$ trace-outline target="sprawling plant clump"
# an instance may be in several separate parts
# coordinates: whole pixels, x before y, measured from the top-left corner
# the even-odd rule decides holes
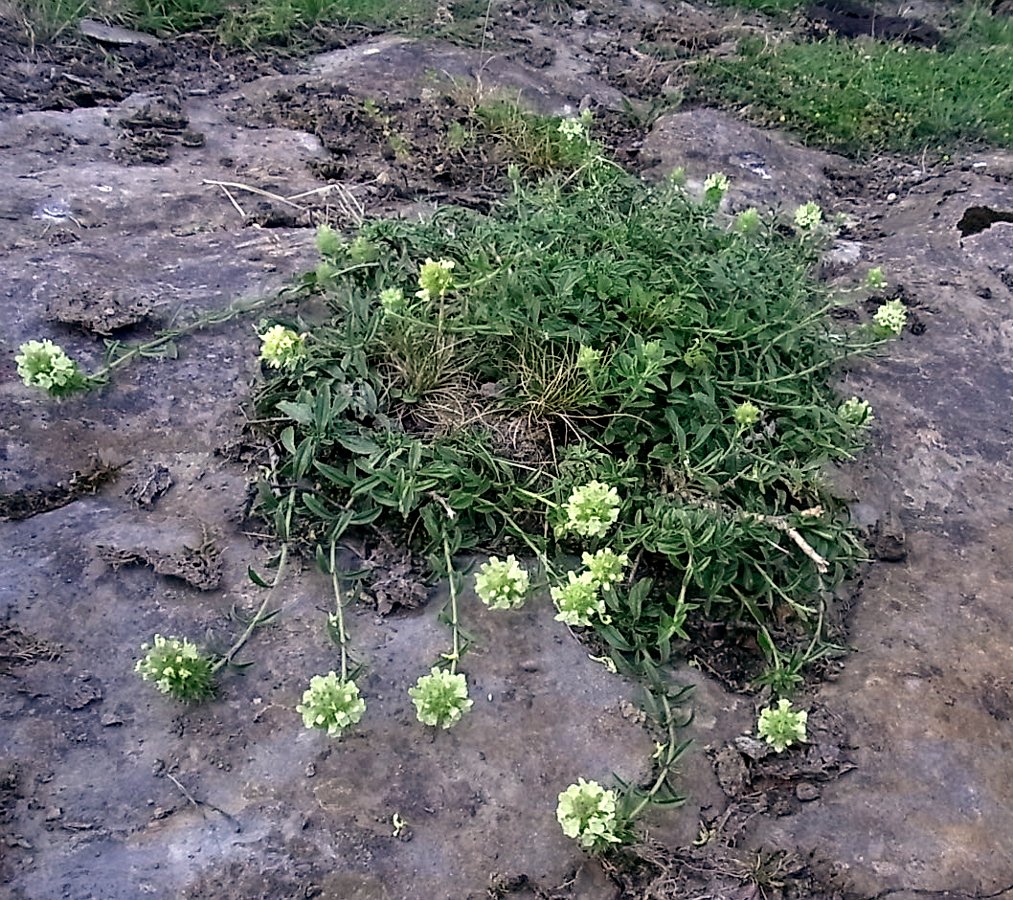
[[[280,452],[279,478],[300,488],[292,529],[309,543],[336,539],[348,528],[374,523],[433,556],[440,571],[461,550],[525,552],[541,562],[564,622],[595,626],[620,660],[638,667],[666,660],[695,617],[733,620],[753,633],[768,662],[767,679],[783,690],[793,686],[800,660],[818,653],[823,601],[859,554],[843,517],[821,483],[827,462],[848,457],[860,444],[867,417],[836,397],[829,383],[840,361],[877,345],[889,331],[871,323],[842,333],[826,315],[830,306],[811,274],[825,228],[808,208],[804,227],[763,221],[753,210],[748,229],[718,213],[728,179],[712,177],[701,201],[692,199],[675,179],[652,188],[597,158],[568,179],[521,187],[489,215],[445,207],[427,222],[370,221],[349,244],[327,228],[319,236],[324,260],[305,285],[327,302],[326,319],[283,323],[306,338],[294,367],[277,369],[258,397],[259,412]],[[584,555],[586,571],[556,571],[561,554]],[[278,501],[267,489],[260,498],[266,515]]]

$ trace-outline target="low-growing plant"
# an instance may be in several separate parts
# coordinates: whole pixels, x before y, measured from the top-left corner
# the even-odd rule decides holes
[[[518,167],[521,174],[529,178],[535,178],[557,172],[577,170],[599,157],[603,148],[591,138],[592,113],[585,111],[578,116],[565,117],[543,116],[526,110],[515,101],[503,98],[496,98],[477,103],[472,112],[480,131],[488,138],[501,145],[503,155]]]
[[[112,372],[129,363],[142,358],[175,358],[178,353],[178,342],[181,338],[252,313],[277,301],[275,296],[260,299],[236,302],[223,309],[199,314],[184,324],[159,330],[151,339],[128,344],[116,339],[106,339],[102,364],[94,371],[88,372],[62,348],[50,339],[30,340],[20,345],[15,356],[17,373],[26,387],[40,389],[53,398],[61,399],[101,387],[107,383]],[[283,338],[286,329],[275,326],[263,335],[264,351],[262,358],[269,366],[290,368],[302,340],[301,336],[292,333],[291,338]],[[291,345],[282,346],[288,340]]]
[[[829,382],[850,355],[876,348],[903,325],[903,305],[887,303],[872,322],[845,331],[826,315],[838,301],[827,298],[811,273],[829,229],[815,203],[799,210],[796,237],[757,213],[746,229],[718,212],[729,180],[715,172],[697,200],[674,179],[652,188],[591,157],[580,169],[532,188],[521,184],[490,216],[446,207],[427,222],[372,221],[347,243],[322,233],[323,264],[303,281],[305,290],[320,293],[332,315],[320,324],[289,323],[293,334],[306,333],[304,351],[292,369],[277,368],[256,399],[261,423],[277,446],[281,478],[302,487],[294,527],[302,535],[373,525],[391,530],[449,574],[458,551],[528,552],[543,565],[561,619],[576,627],[594,627],[616,656],[634,667],[663,662],[699,619],[728,619],[754,633],[771,666],[799,651],[809,660],[826,651],[821,632],[825,597],[862,554],[838,505],[822,485],[826,463],[851,456],[863,443],[861,410],[836,398]],[[496,595],[489,577],[496,567],[482,571],[481,593],[501,604],[516,597],[504,580]],[[553,568],[559,552],[587,554],[584,571]],[[268,493],[260,506],[270,516],[277,501]],[[458,647],[446,659],[455,675]]]
[[[185,638],[168,637],[156,633],[151,644],[142,644],[141,649],[144,655],[136,664],[135,670],[143,680],[152,682],[159,691],[183,702],[192,702],[207,699],[214,691],[214,663],[196,645]]]
[[[758,734],[778,753],[797,743],[804,743],[807,739],[807,727],[808,713],[803,710],[794,710],[790,700],[783,698],[778,701],[777,706],[764,708],[759,714],[757,726]]]
[[[366,703],[353,676],[358,668],[351,672],[344,613],[345,603],[340,584],[337,562],[337,540],[331,539],[329,546],[329,553],[325,555],[322,547],[318,545],[316,549],[317,568],[330,577],[334,602],[334,612],[327,614],[327,630],[331,640],[339,647],[340,661],[340,674],[332,670],[324,676],[313,676],[300,704],[295,709],[302,716],[305,727],[325,730],[330,737],[337,737],[360,721],[366,710]]]

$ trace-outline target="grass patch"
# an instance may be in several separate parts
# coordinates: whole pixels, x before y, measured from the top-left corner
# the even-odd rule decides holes
[[[349,244],[325,227],[318,239],[325,260],[304,286],[326,301],[326,318],[283,322],[289,332],[273,330],[271,358],[278,370],[256,399],[259,421],[278,452],[277,483],[262,489],[259,508],[268,518],[281,515],[284,484],[298,487],[289,533],[309,546],[335,540],[351,527],[378,526],[432,559],[438,571],[459,551],[520,552],[536,559],[566,622],[594,625],[620,662],[637,668],[665,661],[695,620],[725,620],[742,629],[766,660],[766,679],[784,691],[795,685],[802,662],[821,654],[822,603],[861,555],[840,509],[823,487],[823,468],[859,449],[865,418],[846,413],[828,383],[845,357],[880,344],[868,325],[840,332],[825,317],[830,306],[811,274],[819,243],[808,228],[797,233],[752,215],[733,226],[717,213],[721,180],[698,202],[673,182],[655,189],[591,156],[584,167],[531,188],[522,185],[489,215],[445,207],[428,222],[371,221]],[[567,571],[557,560],[584,553],[587,572]],[[595,566],[622,570],[622,577],[590,576]]]
[[[93,12],[92,0],[14,0],[11,6],[12,17],[18,24],[21,30],[32,42],[36,42],[54,39],[69,29],[75,27],[78,21]]]
[[[694,96],[740,107],[747,116],[767,124],[784,124],[808,143],[858,156],[884,151],[908,152],[980,144],[1013,147],[1013,21],[975,7],[966,12],[944,48],[935,50],[869,40],[850,41],[835,38],[813,43],[788,43],[768,47],[755,40],[743,41],[739,59],[706,61],[700,68]]]
[[[601,147],[589,141],[590,112],[579,118],[563,118],[539,115],[523,109],[516,101],[503,98],[481,101],[469,111],[475,123],[474,137],[480,136],[493,143],[499,156],[515,164],[526,178],[533,179],[554,173],[574,171],[585,165],[601,151]],[[448,135],[448,144],[453,145],[455,135]]]
[[[99,11],[91,0],[15,0],[14,8],[25,32],[37,40],[51,39],[75,25],[83,16],[98,15],[150,33],[166,36],[203,32],[213,34],[224,44],[233,46],[288,45],[296,42],[316,27],[347,28],[424,33],[438,30],[440,34],[463,43],[473,42],[479,39],[486,6],[477,0],[465,0],[447,7],[453,16],[452,20],[441,18],[438,0],[127,0]]]
[[[387,0],[247,0],[243,3],[231,5],[218,26],[218,35],[224,43],[235,45],[283,44],[316,26],[381,28],[386,31],[420,30],[435,23],[437,4],[432,0]]]
[[[722,5],[755,12],[759,12],[773,16],[780,16],[794,11],[805,4],[805,0],[717,0]]]

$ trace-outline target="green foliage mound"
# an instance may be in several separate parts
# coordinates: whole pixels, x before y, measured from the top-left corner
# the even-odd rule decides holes
[[[841,360],[881,341],[869,326],[836,331],[813,273],[820,233],[751,218],[743,229],[719,213],[720,189],[694,201],[674,180],[653,188],[599,159],[575,174],[516,190],[488,216],[456,208],[442,208],[429,221],[370,221],[349,244],[325,227],[317,239],[325,261],[305,279],[304,290],[323,298],[327,316],[284,323],[306,337],[295,365],[275,371],[257,398],[260,422],[277,446],[279,478],[299,491],[290,531],[312,547],[358,526],[375,525],[439,560],[442,550],[523,551],[541,561],[549,585],[563,583],[554,560],[608,548],[630,561],[622,578],[569,577],[605,600],[593,623],[621,662],[640,667],[664,661],[695,618],[732,620],[752,632],[767,657],[768,676],[788,688],[802,659],[821,653],[822,602],[860,554],[842,515],[823,487],[824,468],[859,448],[864,427],[842,412],[829,382]],[[605,510],[590,528],[578,506],[597,490]],[[278,492],[265,485],[259,501],[265,515],[280,515]]]

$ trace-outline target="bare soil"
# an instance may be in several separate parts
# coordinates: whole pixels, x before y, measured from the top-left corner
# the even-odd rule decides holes
[[[630,116],[679,82],[682,61],[696,52],[726,53],[758,21],[690,4],[505,4],[489,51],[384,35],[336,34],[309,59],[226,53],[198,39],[110,49],[82,39],[31,49],[0,30],[0,234],[5,276],[0,285],[0,531],[5,549],[0,598],[0,878],[16,898],[254,897],[405,898],[975,898],[1013,896],[1013,752],[1011,456],[1010,401],[1013,385],[1013,158],[1003,153],[957,153],[947,165],[886,158],[860,167],[706,108]],[[593,106],[620,161],[652,178],[683,165],[693,185],[715,170],[732,176],[731,206],[791,207],[812,198],[848,219],[825,273],[847,281],[880,264],[917,316],[890,354],[846,373],[841,390],[871,399],[877,416],[870,452],[835,477],[876,557],[842,603],[851,652],[809,690],[811,741],[802,752],[774,758],[749,737],[760,699],[743,691],[750,672],[737,635],[701,625],[692,659],[672,679],[696,685],[682,808],[651,813],[644,844],[605,864],[585,859],[554,822],[555,795],[576,778],[642,777],[654,743],[635,710],[636,686],[606,672],[540,602],[502,617],[465,598],[474,711],[456,730],[433,737],[419,728],[404,690],[443,648],[442,587],[426,584],[398,547],[359,547],[374,576],[350,623],[371,707],[362,729],[339,744],[304,730],[293,710],[309,677],[336,665],[322,628],[329,587],[311,565],[290,573],[276,624],[257,634],[243,658],[256,664],[227,677],[214,703],[185,709],[156,694],[131,672],[140,644],[158,630],[225,647],[260,596],[245,576],[272,552],[245,514],[255,459],[243,444],[243,405],[257,376],[255,331],[243,320],[188,338],[178,359],[134,364],[98,393],[54,404],[19,383],[12,356],[20,342],[49,335],[81,360],[98,361],[105,337],[138,338],[181,315],[275,292],[314,261],[312,225],[342,216],[334,181],[370,214],[416,214],[442,202],[487,207],[502,189],[503,161],[489,144],[451,153],[445,132],[478,86],[520,95],[546,113]]]

